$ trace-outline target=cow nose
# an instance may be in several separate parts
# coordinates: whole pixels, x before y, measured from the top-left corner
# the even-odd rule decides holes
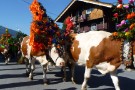
[[[66,63],[62,62],[61,61],[60,66],[65,66],[65,64]]]

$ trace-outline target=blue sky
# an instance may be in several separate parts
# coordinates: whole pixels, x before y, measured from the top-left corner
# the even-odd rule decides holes
[[[29,6],[33,0],[0,0],[0,25],[14,30],[19,30],[29,35],[30,29],[30,24],[32,20],[32,16],[29,10]],[[71,1],[72,0],[37,0],[42,3],[42,5],[46,8],[47,12],[47,15],[51,17],[53,19],[55,19],[62,11]],[[116,0],[99,0],[103,2],[114,3],[114,4],[118,1]],[[127,0],[122,0],[126,3],[129,1]]]

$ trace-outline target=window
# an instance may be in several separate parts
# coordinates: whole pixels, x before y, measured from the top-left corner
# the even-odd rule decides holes
[[[97,25],[98,24],[95,23],[91,24],[91,31],[97,31]]]
[[[90,8],[86,10],[86,14],[90,14],[92,12],[93,8]]]

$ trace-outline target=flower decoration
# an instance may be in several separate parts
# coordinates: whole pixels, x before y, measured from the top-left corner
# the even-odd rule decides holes
[[[131,40],[135,39],[135,35],[134,37],[135,31],[135,10],[134,6],[135,8],[134,4],[135,0],[129,0],[129,3],[125,5],[123,4],[122,0],[118,0],[118,4],[116,5],[114,10],[113,19],[117,24],[116,23],[117,33],[115,31],[113,34],[114,38],[123,38],[130,41]]]
[[[74,27],[74,23],[72,19],[73,18],[69,16],[65,19],[63,27],[64,26],[65,26],[64,30],[65,28],[65,36],[68,36],[71,32]]]
[[[123,31],[126,32],[130,31],[129,30],[129,28],[127,28]]]
[[[7,28],[6,27],[5,33],[1,35],[0,39],[0,43],[3,45],[5,45],[9,44],[8,39],[10,39],[12,36],[9,32]]]
[[[113,16],[116,18],[118,18],[118,13],[115,13]]]
[[[51,43],[56,43],[60,42],[58,38],[61,36],[60,30],[57,24],[55,23],[54,22],[48,15],[47,17],[46,10],[38,0],[33,0],[33,1],[29,8],[30,8],[31,14],[32,12],[32,18],[33,16],[30,28],[30,41],[29,43],[32,47],[32,51],[35,52],[43,50],[46,48],[47,48],[53,44]]]
[[[129,0],[130,5],[131,4],[135,2],[135,0]]]
[[[124,7],[125,9],[129,9],[129,5],[125,5]]]
[[[118,0],[118,3],[121,4],[122,4],[122,0]]]
[[[123,6],[123,4],[118,4],[117,7],[119,9],[121,9]]]

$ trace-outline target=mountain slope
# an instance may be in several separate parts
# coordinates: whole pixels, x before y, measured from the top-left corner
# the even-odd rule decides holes
[[[18,31],[7,28],[9,33],[14,37],[14,35],[15,37]],[[0,26],[0,35],[5,33],[6,28],[2,26]]]

